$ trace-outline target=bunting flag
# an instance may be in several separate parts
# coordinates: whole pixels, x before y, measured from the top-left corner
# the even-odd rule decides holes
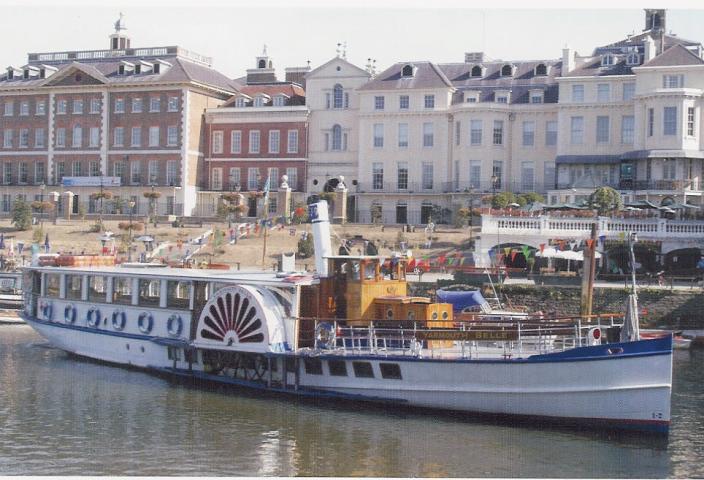
[[[620,240],[624,240],[625,238],[625,232],[619,232],[618,236]]]
[[[450,266],[453,264],[454,260],[454,259],[450,257],[451,258],[447,258],[447,265]]]
[[[461,257],[459,264],[461,266],[463,265],[466,259],[466,257]]]
[[[511,247],[506,247],[505,246],[504,251],[505,256],[508,256],[509,255],[511,251]]]
[[[530,252],[530,247],[525,245],[521,247],[521,248],[523,255],[526,260],[529,258]]]
[[[600,242],[602,245],[602,247],[605,243],[606,236],[605,235],[601,235],[598,237]]]
[[[443,255],[437,258],[437,263],[440,264],[444,264],[446,260],[446,257]]]
[[[542,242],[539,246],[539,247],[541,254],[543,253],[546,245],[543,243]]]
[[[511,260],[512,262],[515,261],[515,257],[517,256],[518,252],[514,250],[514,251],[511,252]]]
[[[416,260],[413,258],[412,257],[408,263],[408,268],[412,270],[416,267]]]
[[[586,242],[588,248],[591,249],[592,249],[594,242],[595,241],[591,239],[587,239]]]
[[[488,252],[488,254],[490,258],[495,256],[496,255],[496,251],[494,249],[490,249]]]

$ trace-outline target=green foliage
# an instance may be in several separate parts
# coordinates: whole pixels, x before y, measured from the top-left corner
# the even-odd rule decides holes
[[[303,223],[307,223],[309,219],[308,214],[307,205],[304,203],[299,203],[295,205],[293,212],[293,222],[299,224]]]
[[[591,208],[597,210],[599,215],[606,215],[613,211],[623,209],[623,203],[620,195],[615,189],[605,186],[603,186],[596,189],[590,196],[588,200],[588,203]]]
[[[312,235],[309,234],[304,236],[299,239],[297,247],[298,247],[297,256],[301,258],[308,258],[314,255],[314,246],[313,239]]]
[[[502,209],[507,207],[510,203],[516,203],[516,199],[515,195],[511,192],[501,192],[491,197],[491,202],[492,208],[498,209]]]
[[[30,205],[26,202],[22,200],[17,200],[13,208],[12,215],[12,222],[15,226],[17,230],[24,231],[31,229],[32,219],[32,214]]]
[[[45,239],[44,234],[45,233],[42,227],[40,226],[33,230],[32,238],[32,242],[35,243],[43,243],[44,239]]]
[[[522,206],[538,202],[544,203],[545,200],[543,196],[535,192],[528,192],[519,195],[516,200],[516,204],[517,203]]]

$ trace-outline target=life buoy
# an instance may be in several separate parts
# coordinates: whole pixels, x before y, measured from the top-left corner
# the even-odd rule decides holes
[[[153,328],[153,324],[154,320],[152,315],[146,312],[142,312],[138,318],[138,327],[141,332],[145,334],[149,334]]]
[[[114,329],[119,331],[123,330],[126,324],[126,312],[119,310],[115,310],[112,315],[112,325]]]
[[[331,349],[335,347],[336,339],[336,333],[332,324],[328,322],[322,322],[315,326],[315,342],[316,348],[321,349]]]
[[[42,313],[45,320],[50,321],[52,320],[53,314],[53,306],[51,302],[44,302],[41,306]]]
[[[75,323],[76,319],[77,313],[75,306],[71,304],[67,304],[64,310],[64,317],[65,323],[70,324],[71,324]]]
[[[181,334],[183,327],[183,323],[180,315],[174,314],[168,318],[167,323],[167,329],[168,333],[172,336],[178,336]]]
[[[101,314],[100,310],[92,306],[87,313],[87,322],[88,326],[93,327],[97,327],[101,320]]]

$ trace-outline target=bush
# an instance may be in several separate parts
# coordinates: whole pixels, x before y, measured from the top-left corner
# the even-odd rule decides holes
[[[32,242],[35,243],[43,243],[44,239],[45,239],[44,235],[44,231],[41,227],[41,226],[34,229],[32,237]]]
[[[31,228],[32,220],[32,214],[30,205],[26,202],[21,200],[17,200],[13,208],[12,215],[12,222],[18,230],[23,231],[29,230]]]
[[[528,192],[522,194],[518,196],[517,201],[521,206],[538,202],[544,203],[545,200],[543,196],[535,192]]]
[[[314,246],[313,239],[312,235],[308,234],[301,237],[298,242],[298,247],[297,256],[301,258],[311,258],[314,254]]]
[[[516,199],[515,195],[511,192],[502,192],[492,196],[491,201],[492,208],[499,209],[503,209],[507,207],[510,203],[516,203]]]
[[[293,213],[293,222],[298,224],[307,223],[309,219],[308,217],[308,213],[306,205],[302,203],[300,203],[295,206]]]
[[[602,216],[614,211],[622,209],[623,205],[620,194],[614,189],[610,187],[603,186],[596,189],[590,196],[588,200],[588,203],[591,208],[597,210],[598,214]]]

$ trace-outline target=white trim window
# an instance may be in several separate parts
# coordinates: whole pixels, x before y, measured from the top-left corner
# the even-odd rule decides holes
[[[480,146],[482,143],[482,131],[483,127],[482,124],[482,120],[470,120],[470,146]]]
[[[230,153],[236,154],[240,154],[242,151],[242,132],[238,130],[233,130],[235,131],[231,131],[231,145]]]
[[[610,116],[596,116],[596,144],[605,144],[609,143],[610,139]]]
[[[149,146],[152,147],[158,147],[160,143],[160,127],[158,126],[153,126],[149,127]]]
[[[133,98],[131,104],[131,112],[134,113],[142,113],[143,111],[143,102],[142,98],[138,97],[137,98]]]
[[[373,125],[373,148],[383,148],[384,144],[384,124],[378,123]]]
[[[331,139],[332,137],[331,151],[342,151],[344,146],[344,149],[346,149],[346,145],[343,145],[343,138],[342,127],[339,124],[333,125]]]
[[[101,110],[101,100],[98,98],[94,98],[90,100],[90,113],[93,114],[99,114]]]
[[[409,127],[408,123],[398,123],[398,148],[407,148],[409,145]]]
[[[65,128],[57,128],[56,131],[56,147],[65,147],[66,145],[66,132]]]
[[[399,100],[399,109],[404,110],[408,110],[409,108],[409,95],[400,95]]]
[[[29,114],[29,101],[21,101],[20,104],[20,110],[19,115],[22,116],[28,116]]]
[[[375,96],[374,99],[374,109],[377,110],[384,110],[385,98],[384,96]]]
[[[623,83],[622,97],[622,101],[629,101],[633,100],[635,93],[635,83],[633,82]]]
[[[82,164],[80,160],[77,160],[72,162],[72,176],[77,177],[83,176],[82,175]]]
[[[211,174],[211,190],[222,190],[223,185],[222,180],[222,168],[218,167],[212,169]]]
[[[290,188],[294,190],[298,190],[298,168],[296,167],[287,167],[286,170],[286,174],[288,177],[288,183]]]
[[[132,127],[131,132],[131,146],[134,147],[140,147],[141,145],[141,127]]]
[[[43,101],[37,101],[36,105],[35,106],[35,115],[40,116],[42,116],[46,114],[46,105],[45,101],[41,100]]]
[[[292,154],[297,154],[299,150],[299,133],[297,129],[288,130],[287,149],[287,153]]]
[[[19,147],[22,148],[28,148],[29,144],[29,129],[24,128],[19,130]]]
[[[663,135],[677,135],[677,106],[669,106],[664,108],[663,113]]]
[[[558,121],[546,121],[546,127],[545,146],[557,146],[558,126]]]
[[[150,113],[159,112],[161,111],[161,98],[157,96],[158,97],[150,97],[150,102],[149,111]]]
[[[235,100],[235,105],[233,105],[237,108],[243,108],[247,106],[247,99],[244,97],[237,97]]]
[[[571,98],[572,102],[579,103],[584,102],[584,85],[580,84],[574,84],[576,85],[572,85]]]
[[[43,148],[45,145],[45,130],[42,128],[38,128],[36,129],[35,130],[35,134],[34,147],[37,148]]]
[[[397,190],[408,190],[408,176],[409,178],[408,162],[404,161],[398,161],[397,164]]]
[[[34,182],[37,184],[44,183],[45,181],[45,163],[43,162],[36,162],[35,165],[35,177]]]
[[[274,96],[272,101],[274,107],[280,107],[285,106],[285,102],[286,98],[282,95],[277,95],[275,96]]]
[[[4,107],[4,116],[13,116],[14,107],[14,103],[13,101],[5,100]]]
[[[580,145],[583,143],[584,125],[584,118],[581,116],[573,116],[570,120],[570,137],[572,145]]]
[[[177,146],[178,144],[178,127],[176,126],[168,126],[167,129],[167,146]]]
[[[167,107],[167,111],[170,112],[178,112],[179,108],[179,98],[176,96],[171,96],[169,97],[168,98]]]
[[[523,130],[522,133],[522,146],[534,146],[535,136],[535,121],[524,121],[522,125]]]
[[[431,122],[423,123],[423,147],[434,147],[434,124]]]
[[[695,123],[696,116],[694,107],[687,107],[687,136],[694,137],[696,132]]]
[[[611,98],[610,84],[606,83],[597,84],[597,102],[609,102]]]
[[[684,88],[684,74],[670,74],[668,75],[663,75],[663,88],[667,89],[678,88]]]
[[[113,146],[117,147],[121,147],[124,146],[124,127],[115,127],[114,131],[113,132]]]
[[[81,99],[74,99],[73,102],[73,109],[72,113],[75,114],[82,114],[83,112],[83,100]]]
[[[268,150],[269,154],[276,154],[280,153],[280,130],[269,130],[268,146]]]
[[[130,184],[136,185],[140,183],[141,177],[141,161],[137,160],[138,161],[130,161],[129,166],[130,164]]]
[[[432,190],[434,182],[434,167],[433,163],[429,162],[422,162],[422,189],[427,190]]]
[[[223,153],[223,131],[219,130],[212,132],[212,140],[211,138],[212,146],[212,154],[219,154]]]
[[[424,98],[424,108],[427,109],[434,109],[435,107],[435,95],[430,94],[432,95],[425,95]]]
[[[249,167],[247,173],[248,173],[247,184],[248,190],[253,191],[258,190],[259,186],[259,181],[261,180],[259,171],[259,167]]]
[[[89,176],[94,177],[100,176],[100,165],[98,161],[90,161],[89,164]]]
[[[634,141],[634,130],[635,124],[633,115],[626,115],[622,116],[621,129],[621,143],[627,145],[632,145]]]
[[[148,177],[150,181],[150,182],[158,180],[159,172],[159,161],[157,160],[149,160],[148,163]]]
[[[493,145],[500,146],[498,145],[503,145],[503,128],[504,124],[503,120],[494,120],[493,129]]]
[[[333,98],[332,107],[335,109],[342,109],[344,105],[344,92],[343,87],[339,84],[335,84],[333,88],[333,93],[332,100]]]
[[[479,189],[481,184],[481,160],[470,160],[469,165],[469,187],[475,189]]]
[[[61,99],[56,102],[57,107],[56,110],[56,114],[62,115],[67,113],[68,104],[67,100],[63,99]]]
[[[178,164],[176,160],[168,160],[167,163],[166,177],[166,181],[168,186],[174,186],[178,184]]]
[[[125,108],[124,99],[122,98],[116,98],[114,104],[114,113],[123,113],[125,112]]]
[[[72,148],[78,148],[82,147],[82,128],[80,125],[76,125],[73,129],[72,134]]]
[[[229,169],[228,182],[230,189],[233,190],[238,186],[241,185],[241,171],[239,167],[230,167]]]
[[[379,162],[372,162],[372,190],[383,190],[384,186],[384,170],[383,163]]]
[[[531,192],[535,190],[535,167],[533,161],[523,161],[521,164],[521,190],[524,192]]]
[[[89,147],[99,147],[100,145],[100,128],[98,127],[90,127],[89,136]]]
[[[249,154],[256,154],[260,153],[260,130],[251,130],[249,133]]]

